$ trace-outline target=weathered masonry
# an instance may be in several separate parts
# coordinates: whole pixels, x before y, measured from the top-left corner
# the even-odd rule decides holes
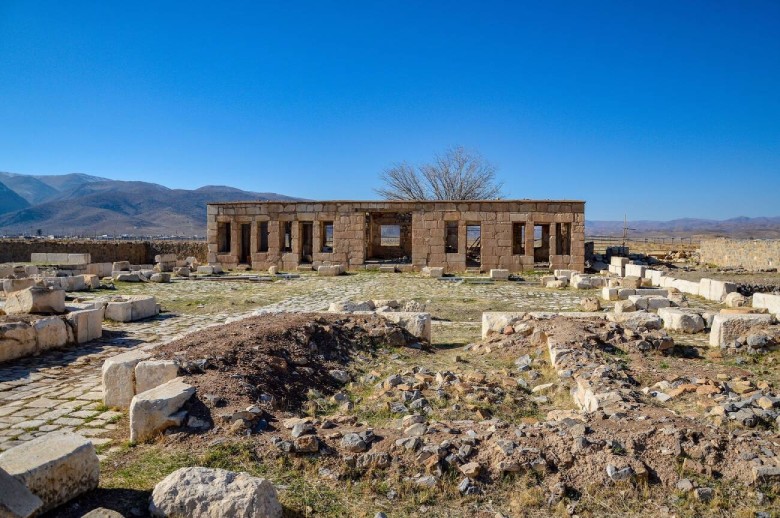
[[[315,268],[323,264],[340,264],[349,269],[363,268],[367,265],[387,263],[403,265],[412,270],[428,266],[443,267],[449,272],[501,268],[516,271],[544,267],[582,271],[584,266],[584,201],[566,201],[502,200],[498,201],[380,201],[238,202],[208,204],[207,215],[208,261],[231,268],[243,263],[261,270],[273,265],[285,270]]]

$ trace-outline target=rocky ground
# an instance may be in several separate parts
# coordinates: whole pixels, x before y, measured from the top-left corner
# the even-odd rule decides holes
[[[121,285],[119,293],[153,293],[169,312],[150,322],[118,325],[100,346],[0,367],[0,415],[13,417],[43,397],[60,398],[58,406],[94,393],[101,359],[119,350],[162,341],[154,357],[179,359],[188,382],[198,388],[187,425],[146,444],[128,444],[127,417],[106,409],[87,397],[75,412],[94,412],[71,426],[81,432],[99,420],[102,459],[101,488],[58,510],[56,516],[79,516],[94,506],[114,507],[127,516],[144,516],[152,487],[178,467],[197,465],[231,469],[266,477],[276,484],[286,513],[291,516],[464,516],[757,516],[777,516],[778,488],[762,479],[762,469],[779,465],[777,352],[752,355],[712,351],[701,338],[628,328],[607,322],[527,319],[481,341],[479,319],[483,310],[575,310],[586,291],[543,289],[534,282],[507,282],[485,285],[438,281],[413,275],[363,273],[328,279],[311,276],[271,283],[182,281],[167,285]],[[414,299],[433,314],[433,344],[425,344],[373,316],[288,315],[276,311],[324,311],[333,300]],[[579,413],[575,399],[585,393],[583,386],[608,396],[596,413]],[[18,429],[0,417],[3,436],[18,442],[56,425],[48,421],[32,429]],[[220,327],[206,327],[242,316],[251,316]],[[83,390],[79,395],[66,393],[74,386]],[[707,306],[707,302],[694,298],[688,303]],[[262,309],[274,313],[252,317]],[[48,394],[52,385],[62,392]]]

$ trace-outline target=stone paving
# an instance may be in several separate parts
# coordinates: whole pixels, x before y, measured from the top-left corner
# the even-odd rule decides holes
[[[175,339],[209,326],[268,312],[325,310],[330,302],[346,299],[382,298],[457,297],[472,296],[506,304],[516,309],[573,309],[584,292],[544,290],[516,283],[465,286],[461,283],[439,282],[414,276],[387,275],[354,275],[326,280],[316,277],[304,277],[285,286],[270,287],[276,290],[289,290],[291,296],[283,297],[275,303],[246,311],[209,314],[162,314],[155,318],[141,322],[122,324],[104,323],[103,337],[84,346],[67,350],[51,351],[36,357],[0,364],[0,452],[55,430],[76,431],[93,439],[96,446],[107,444],[111,440],[103,436],[116,428],[116,422],[123,414],[102,406],[101,367],[106,358],[135,348],[148,347]],[[178,283],[175,289],[220,290],[229,289],[229,283]],[[260,292],[267,288],[267,284],[255,288]]]

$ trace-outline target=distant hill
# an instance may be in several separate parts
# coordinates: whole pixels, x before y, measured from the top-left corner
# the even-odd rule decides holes
[[[163,235],[205,235],[206,203],[213,202],[263,200],[297,200],[281,194],[251,192],[224,186],[206,186],[193,190],[171,189],[155,183],[118,181],[80,174],[27,177],[0,172],[0,178],[7,178],[23,192],[16,194],[14,210],[0,211],[0,234],[13,234],[41,229],[44,234],[69,234],[92,235],[98,234]],[[5,206],[3,195],[0,190],[0,206]],[[10,193],[14,194],[15,189],[11,187]],[[19,200],[27,205],[18,205]]]
[[[30,204],[41,203],[58,194],[58,190],[42,181],[38,177],[4,172],[0,172],[0,181],[23,198]]]
[[[29,206],[29,202],[1,182],[0,183],[0,214],[11,212],[25,208]]]
[[[628,234],[633,237],[719,237],[765,239],[780,239],[780,217],[739,217],[725,220],[715,220],[688,218],[678,219],[667,221],[629,221],[627,225],[629,229]],[[624,221],[586,221],[586,236],[623,236]]]

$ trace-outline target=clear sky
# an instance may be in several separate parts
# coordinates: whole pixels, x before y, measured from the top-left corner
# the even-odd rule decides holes
[[[775,0],[693,1],[479,1],[153,2],[0,0],[0,170],[28,174],[86,173],[121,180],[144,180],[187,189],[213,183],[319,199],[373,199],[379,171],[398,161],[424,162],[453,144],[477,150],[497,165],[508,198],[585,198],[588,219],[651,219],[780,216],[780,2]]]

